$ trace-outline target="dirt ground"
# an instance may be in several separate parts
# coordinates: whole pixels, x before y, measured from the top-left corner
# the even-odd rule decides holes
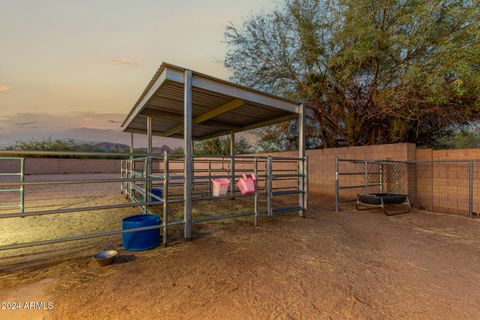
[[[21,310],[0,310],[0,319],[478,319],[480,314],[480,221],[452,215],[437,214],[420,211],[389,217],[378,211],[357,212],[351,208],[335,214],[332,200],[312,196],[307,218],[301,218],[293,214],[261,219],[261,226],[255,227],[250,219],[194,225],[194,241],[134,253],[122,250],[120,236],[92,241],[73,242],[61,247],[38,247],[32,252],[4,252],[0,258],[0,300],[7,309],[13,307],[4,302],[21,302]],[[99,268],[90,256],[101,248],[116,248],[120,253],[113,265]],[[76,231],[86,232],[94,224],[118,228],[119,218],[132,212],[113,212],[115,223],[108,225],[109,218],[99,218],[103,213],[94,215]],[[0,240],[8,241],[6,234],[14,222],[10,219],[1,219]],[[27,229],[37,224],[29,222],[22,227],[17,227],[16,234],[35,239]],[[79,191],[73,204],[99,200]],[[117,202],[121,195],[97,191],[97,196]],[[25,310],[25,302],[44,302],[37,305],[41,310]],[[56,221],[59,226],[51,230],[61,230],[64,221]],[[44,227],[53,223],[40,222],[40,216],[36,221]]]

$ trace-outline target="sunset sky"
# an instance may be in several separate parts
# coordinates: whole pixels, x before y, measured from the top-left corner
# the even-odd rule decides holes
[[[170,1],[156,0],[126,1],[115,0],[103,1],[16,1],[1,1],[0,13],[0,145],[31,137],[54,137],[127,143],[129,134],[119,133],[119,125],[147,84],[162,61],[184,66],[222,78],[230,76],[223,66],[223,60],[226,48],[222,42],[225,25],[230,21],[237,25],[248,15],[272,8],[276,3],[272,0],[236,0]],[[172,146],[180,145],[181,141],[170,140],[166,142]],[[158,145],[166,140],[157,141]]]

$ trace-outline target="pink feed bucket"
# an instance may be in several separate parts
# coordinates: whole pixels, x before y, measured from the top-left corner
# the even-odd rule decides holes
[[[221,178],[214,178],[212,179],[213,189],[213,196],[224,196],[227,194],[228,188],[230,184],[230,180],[229,179]]]
[[[248,175],[244,173],[237,184],[242,194],[250,194],[255,193],[255,182],[256,178],[255,175],[251,174]]]

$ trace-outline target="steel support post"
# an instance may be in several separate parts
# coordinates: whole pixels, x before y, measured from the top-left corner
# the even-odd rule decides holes
[[[305,133],[305,109],[303,104],[298,105],[298,143],[299,159],[300,157],[299,164],[299,174],[301,175],[299,181],[300,189],[301,193],[299,193],[299,206],[304,209],[299,211],[299,215],[304,218],[306,213],[305,211],[306,209],[305,198],[306,200],[305,191],[306,192],[304,174],[305,176]]]
[[[146,119],[147,123],[147,153],[148,155],[146,159],[145,177],[150,178],[152,174],[152,158],[151,154],[153,153],[153,136],[152,117],[148,115]],[[152,182],[150,181],[146,181],[146,202],[151,202]]]
[[[339,211],[340,199],[339,194],[340,190],[339,181],[339,159],[340,158],[336,157],[335,162],[335,198],[336,200],[335,209],[337,213]]]
[[[191,187],[192,183],[192,120],[192,70],[185,70],[184,75],[184,220],[185,224],[184,233],[184,237],[186,241],[190,240],[192,235],[192,191]]]

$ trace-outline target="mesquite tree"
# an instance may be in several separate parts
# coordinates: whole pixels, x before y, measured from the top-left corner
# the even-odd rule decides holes
[[[356,145],[399,142],[412,142],[430,146],[435,138],[453,127],[480,120],[480,7],[478,1],[456,0],[449,1],[411,0],[289,0],[272,12],[249,16],[240,27],[229,24],[224,35],[228,48],[225,60],[226,67],[232,71],[232,80],[266,91],[304,101],[310,109],[309,117],[313,120],[306,137],[317,138],[321,147],[337,146],[340,140],[344,145]]]

